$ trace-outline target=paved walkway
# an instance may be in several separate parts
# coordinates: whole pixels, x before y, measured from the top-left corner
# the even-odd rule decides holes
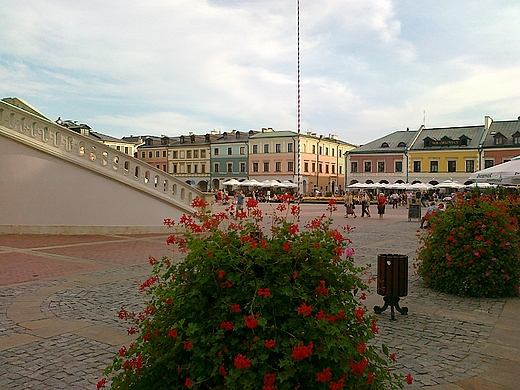
[[[173,255],[165,243],[166,235],[123,236],[119,235],[77,236],[0,235],[0,389],[92,389],[121,345],[132,342],[126,331],[127,325],[116,318],[120,307],[137,310],[142,309],[143,297],[137,288],[149,274],[148,256]],[[409,256],[409,294],[400,302],[410,310],[406,317],[396,313],[397,321],[391,321],[389,310],[377,315],[380,332],[375,342],[387,344],[398,357],[396,371],[414,376],[414,384],[405,388],[440,390],[474,389],[491,390],[520,388],[520,299],[466,299],[433,292],[425,288],[413,270],[417,240],[418,221],[408,221],[406,209],[387,208],[387,213],[381,221],[374,212],[371,218],[344,219],[342,206],[334,214],[335,224],[342,225],[348,223],[355,228],[350,234],[357,264],[373,266],[367,273],[367,278],[376,275],[377,254],[396,253]],[[326,206],[304,204],[301,221],[308,220],[324,212]],[[372,291],[365,302],[369,309],[382,304],[382,298]],[[262,205],[266,212],[277,205]]]

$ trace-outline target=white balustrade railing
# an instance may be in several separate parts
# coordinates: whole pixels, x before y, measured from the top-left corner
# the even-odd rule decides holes
[[[203,193],[181,180],[146,163],[106,145],[84,136],[57,124],[52,121],[19,108],[4,101],[0,101],[0,135],[7,137],[73,163],[79,165],[149,194],[180,208],[186,212],[192,212],[191,203],[195,197],[203,197]]]

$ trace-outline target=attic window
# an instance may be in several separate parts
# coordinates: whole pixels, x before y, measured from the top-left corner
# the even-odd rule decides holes
[[[494,145],[503,145],[504,143],[504,139],[505,138],[501,137],[498,136],[494,138]]]
[[[185,140],[184,136],[180,136],[180,143],[184,143],[185,141]]]
[[[424,141],[424,147],[430,147],[432,146],[431,139],[429,138],[425,138]]]
[[[520,131],[519,133],[518,131],[513,134],[512,135],[513,140],[513,144],[517,145],[520,144]]]
[[[190,138],[191,143],[194,143],[195,141],[195,135],[191,135]]]
[[[390,145],[386,142],[384,142],[381,144],[381,148],[388,148],[389,146]]]
[[[459,140],[459,145],[462,146],[467,146],[468,144],[468,139],[466,138],[461,137]]]
[[[398,143],[398,147],[406,147],[406,143],[402,141]]]
[[[235,135],[237,139],[239,139],[241,135],[239,131],[237,131]]]

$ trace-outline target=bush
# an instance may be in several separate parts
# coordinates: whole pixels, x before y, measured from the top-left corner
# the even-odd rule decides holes
[[[418,272],[428,286],[436,290],[461,296],[482,297],[507,297],[517,295],[520,276],[518,215],[519,203],[511,199],[500,200],[490,196],[474,197],[468,200],[459,198],[443,212],[429,218],[429,227],[426,233],[419,237],[423,244],[418,252]]]
[[[148,308],[141,314],[129,313],[122,309],[119,317],[129,319],[135,326],[130,330],[139,334],[137,342],[121,350],[105,373],[110,374],[113,389],[179,389],[187,387],[201,389],[393,389],[402,388],[402,378],[390,372],[389,365],[395,358],[383,344],[380,353],[372,341],[377,332],[376,321],[356,297],[366,286],[359,276],[362,269],[354,266],[346,227],[343,232],[331,228],[331,217],[321,216],[310,222],[303,230],[288,218],[299,218],[299,207],[290,203],[287,195],[277,209],[269,235],[264,235],[260,227],[262,216],[255,200],[249,200],[246,211],[237,213],[237,220],[229,220],[226,214],[211,215],[203,201],[196,199],[193,204],[199,210],[194,217],[184,216],[180,221],[185,233],[168,237],[168,243],[176,245],[186,255],[182,262],[174,265],[168,257],[158,261],[152,258],[153,274],[141,287],[149,296]],[[335,207],[333,200],[329,205],[331,215]]]

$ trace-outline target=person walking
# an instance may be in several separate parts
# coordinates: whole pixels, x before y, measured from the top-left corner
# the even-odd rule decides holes
[[[379,218],[382,219],[384,215],[385,211],[385,207],[387,199],[386,198],[383,192],[381,192],[378,197],[377,200],[377,205]]]
[[[345,218],[348,218],[349,215],[353,215],[355,219],[358,216],[356,215],[354,209],[355,211],[354,199],[353,194],[349,191],[347,190],[344,197],[344,201],[346,210]]]
[[[361,201],[362,213],[361,217],[364,217],[366,213],[367,217],[370,217],[370,196],[368,192],[363,192],[359,195],[361,196]]]

